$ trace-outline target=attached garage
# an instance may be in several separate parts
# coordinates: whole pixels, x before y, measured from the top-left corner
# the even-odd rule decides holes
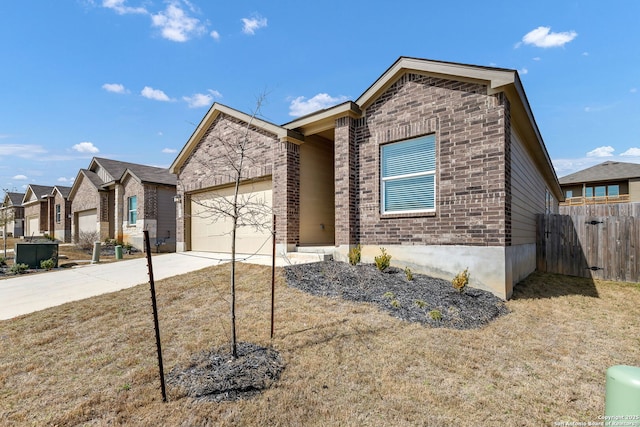
[[[28,217],[26,221],[26,227],[27,227],[25,235],[27,237],[35,236],[39,236],[40,234],[40,219],[37,215],[33,217]]]
[[[219,213],[220,209],[229,208],[233,199],[234,187],[226,187],[220,189],[192,194],[190,204],[190,234],[191,250],[196,251],[229,253],[231,248],[232,217]],[[244,254],[270,254],[272,250],[271,237],[272,180],[264,180],[241,185],[239,192],[239,200],[243,203],[249,202],[253,207],[254,217],[258,218],[259,222],[270,226],[257,229],[251,225],[237,228],[236,245],[236,252]],[[252,215],[246,215],[246,219]]]
[[[97,232],[97,208],[88,210],[77,212],[77,225],[78,233],[93,233]]]

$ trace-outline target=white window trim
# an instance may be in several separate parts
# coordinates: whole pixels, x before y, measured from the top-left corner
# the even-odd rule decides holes
[[[379,156],[380,164],[378,168],[378,172],[380,175],[380,212],[382,215],[411,214],[432,213],[436,212],[437,200],[437,178],[436,169],[432,170],[408,174],[398,175],[387,177],[382,177],[382,144],[379,149]],[[400,210],[393,210],[389,211],[385,210],[385,196],[386,182],[415,177],[420,177],[423,176],[433,176],[433,197],[434,207],[426,209]],[[417,137],[401,141],[396,141],[389,143],[391,144],[407,142],[421,137]],[[435,147],[435,158],[434,164],[437,165],[437,141],[434,141]]]
[[[127,224],[130,226],[135,226],[137,222],[137,196],[131,196],[127,198]],[[135,209],[131,209],[131,201],[134,197],[136,200],[136,207]],[[136,221],[134,222],[131,221],[132,217],[131,215],[134,211],[136,215]]]

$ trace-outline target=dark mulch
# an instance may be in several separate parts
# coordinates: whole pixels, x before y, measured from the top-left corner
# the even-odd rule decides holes
[[[284,363],[280,355],[276,350],[249,343],[237,342],[237,349],[238,356],[235,360],[231,354],[230,345],[212,349],[195,356],[187,367],[176,366],[167,376],[167,384],[176,386],[184,390],[187,395],[197,400],[202,400],[219,402],[224,401],[231,401],[254,396],[270,386],[279,379],[280,374],[284,367]]]
[[[503,301],[489,292],[468,287],[461,293],[454,289],[451,282],[415,273],[412,281],[408,281],[405,271],[392,267],[381,273],[373,264],[359,264],[355,266],[342,262],[326,261],[316,263],[285,266],[286,278],[288,285],[318,296],[337,297],[352,301],[372,303],[387,311],[393,316],[409,322],[417,322],[434,327],[461,329],[471,329],[480,327],[509,312]],[[439,313],[442,319],[437,319]]]

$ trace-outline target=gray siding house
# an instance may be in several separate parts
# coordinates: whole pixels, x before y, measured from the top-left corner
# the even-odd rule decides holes
[[[0,210],[2,212],[0,217],[8,220],[4,227],[0,228],[0,235],[3,235],[5,228],[8,237],[20,237],[24,236],[24,209],[22,205],[22,201],[24,197],[24,193],[11,192],[7,192],[3,200]]]

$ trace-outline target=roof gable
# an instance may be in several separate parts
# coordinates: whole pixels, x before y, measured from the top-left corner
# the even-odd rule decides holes
[[[514,83],[517,73],[513,70],[439,61],[407,57],[400,57],[393,65],[382,74],[355,102],[363,110],[386,90],[406,72],[416,72],[448,79],[479,82],[486,84],[490,90],[495,90]]]
[[[33,184],[29,184],[29,185],[24,195],[22,202],[23,205],[33,203],[41,200],[43,196],[47,196],[51,195],[54,187],[37,185]]]
[[[55,186],[53,189],[52,193],[59,193],[64,199],[68,199],[72,187],[64,186]]]
[[[290,140],[300,143],[304,141],[304,137],[297,132],[274,124],[234,109],[219,103],[214,103],[199,124],[168,170],[172,173],[177,173],[205,134],[214,121],[221,113],[232,117],[273,134],[281,140]]]
[[[18,207],[22,206],[22,201],[24,197],[24,193],[11,192],[7,192],[5,195],[2,206],[7,207],[13,206]]]
[[[563,185],[583,183],[603,181],[624,180],[635,178],[640,178],[640,164],[611,161],[607,161],[563,177],[558,180]]]

